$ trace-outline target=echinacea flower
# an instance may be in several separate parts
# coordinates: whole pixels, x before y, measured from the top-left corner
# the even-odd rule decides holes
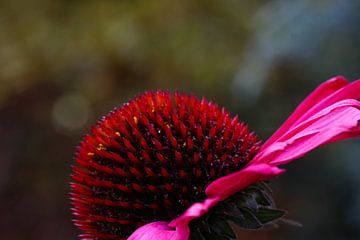
[[[255,134],[249,131],[247,125],[234,118],[224,109],[204,99],[200,100],[188,95],[175,93],[173,99],[170,93],[161,91],[145,93],[111,112],[101,120],[97,126],[92,128],[91,134],[85,136],[79,147],[75,158],[76,164],[73,168],[73,179],[71,196],[76,224],[84,234],[79,236],[83,239],[173,240],[202,239],[211,239],[211,233],[221,239],[234,239],[233,234],[227,222],[232,221],[246,228],[258,228],[281,217],[284,212],[276,209],[263,182],[284,172],[279,166],[299,158],[308,152],[322,145],[348,138],[360,136],[360,80],[349,83],[342,77],[336,77],[322,84],[302,102],[288,119],[262,146]]]

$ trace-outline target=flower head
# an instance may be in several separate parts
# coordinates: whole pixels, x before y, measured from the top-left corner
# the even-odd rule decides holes
[[[281,211],[276,210],[265,188],[259,182],[285,172],[277,167],[300,157],[318,146],[339,140],[360,135],[360,103],[356,99],[360,97],[360,80],[350,84],[340,76],[326,82],[310,94],[273,136],[260,146],[255,134],[249,131],[247,126],[236,118],[232,118],[226,110],[204,99],[200,100],[191,95],[165,92],[161,91],[144,93],[105,116],[82,141],[75,157],[76,164],[73,168],[73,179],[71,196],[75,218],[74,222],[83,232],[81,239],[185,240],[197,233],[201,235],[204,230],[195,224],[211,211],[213,215],[205,220],[211,231],[222,236],[223,232],[216,227],[217,223],[223,221],[229,207],[236,206],[240,212],[242,203],[256,205],[256,212],[249,213],[259,225],[252,225],[248,228],[259,226],[283,215]],[[263,219],[256,215],[260,210],[268,211],[273,217],[267,220]],[[229,216],[232,220],[241,224],[249,224],[249,218],[239,222],[236,216]],[[214,216],[220,216],[213,224]],[[248,196],[253,198],[244,200]]]
[[[77,182],[72,184],[73,192],[74,212],[77,217],[76,224],[90,236],[114,238],[125,238],[138,227],[148,223],[160,220],[169,221],[181,215],[191,204],[205,200],[206,196],[205,191],[206,187],[217,178],[228,175],[242,168],[253,158],[260,148],[256,135],[248,130],[248,127],[236,118],[231,118],[227,111],[204,99],[199,100],[193,96],[175,93],[174,97],[168,92],[159,91],[145,93],[116,109],[102,119],[97,126],[92,129],[92,133],[86,136],[80,145],[78,152],[75,159],[78,165],[73,167],[73,179]]]

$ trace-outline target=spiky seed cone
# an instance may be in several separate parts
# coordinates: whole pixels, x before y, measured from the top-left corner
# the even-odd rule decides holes
[[[208,184],[218,178],[239,170],[252,159],[259,149],[257,138],[237,117],[232,118],[224,108],[220,109],[217,105],[204,99],[199,100],[193,96],[175,93],[173,97],[169,92],[159,91],[155,92],[147,92],[109,113],[91,130],[91,134],[85,136],[79,147],[75,157],[76,164],[73,166],[71,198],[73,206],[74,222],[82,231],[81,239],[125,239],[138,227],[147,223],[160,220],[168,221],[180,215],[194,202],[201,201],[205,198],[205,190]]]

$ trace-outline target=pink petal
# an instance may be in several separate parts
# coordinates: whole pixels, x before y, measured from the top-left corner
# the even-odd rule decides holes
[[[274,166],[267,164],[254,164],[247,167],[239,171],[224,177],[218,179],[213,182],[206,188],[206,192],[207,196],[212,197],[219,197],[223,200],[237,192],[253,184],[262,180],[265,180],[280,174],[285,171]]]
[[[326,98],[321,101],[310,109],[302,116],[298,119],[294,125],[295,125],[304,121],[311,116],[315,114],[319,111],[337,102],[347,99],[356,99],[360,98],[360,80],[357,80],[347,85],[333,93]]]
[[[189,239],[190,231],[187,225],[182,225],[176,228],[176,229],[169,227],[167,222],[153,222],[148,224],[147,224],[137,229],[128,239],[129,240],[185,240]]]
[[[190,221],[199,217],[207,213],[211,207],[215,206],[220,200],[220,198],[217,197],[205,199],[205,201],[192,204],[183,214],[175,219],[171,223],[163,222],[155,222],[147,224],[137,229],[127,240],[187,240],[189,236],[189,230],[188,225]]]
[[[348,83],[344,77],[338,76],[327,81],[323,83],[312,92],[296,109],[290,116],[276,132],[264,143],[263,147],[265,148],[274,142],[283,134],[292,127],[294,123],[311,108],[322,100],[326,98],[333,93],[347,85]]]
[[[353,137],[360,136],[360,102],[352,99],[348,99],[336,103],[326,108],[289,130],[274,143],[267,147],[262,149],[260,153],[254,158],[253,163],[268,163],[274,165],[284,164],[302,156],[308,152],[322,145],[336,141]]]
[[[175,219],[171,222],[170,222],[169,226],[174,227],[178,227],[180,226],[189,224],[190,221],[199,217],[207,213],[211,207],[215,206],[218,202],[222,200],[217,196],[213,198],[208,198],[204,200],[206,201],[195,203],[188,208],[185,212],[185,213]]]

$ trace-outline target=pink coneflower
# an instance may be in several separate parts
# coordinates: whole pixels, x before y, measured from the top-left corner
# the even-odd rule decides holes
[[[247,125],[234,118],[224,109],[204,99],[200,100],[191,95],[165,92],[146,92],[108,114],[92,129],[91,134],[85,136],[78,149],[75,159],[77,164],[73,167],[72,200],[75,223],[82,231],[81,239],[177,240],[198,239],[232,239],[236,238],[228,223],[230,221],[244,228],[256,229],[272,223],[283,216],[284,212],[276,208],[267,186],[263,181],[283,173],[277,166],[287,163],[324,144],[360,135],[360,84],[360,80],[350,83],[341,77],[336,77],[322,84],[300,104],[296,110],[274,134],[261,146],[256,135],[248,129]]]

